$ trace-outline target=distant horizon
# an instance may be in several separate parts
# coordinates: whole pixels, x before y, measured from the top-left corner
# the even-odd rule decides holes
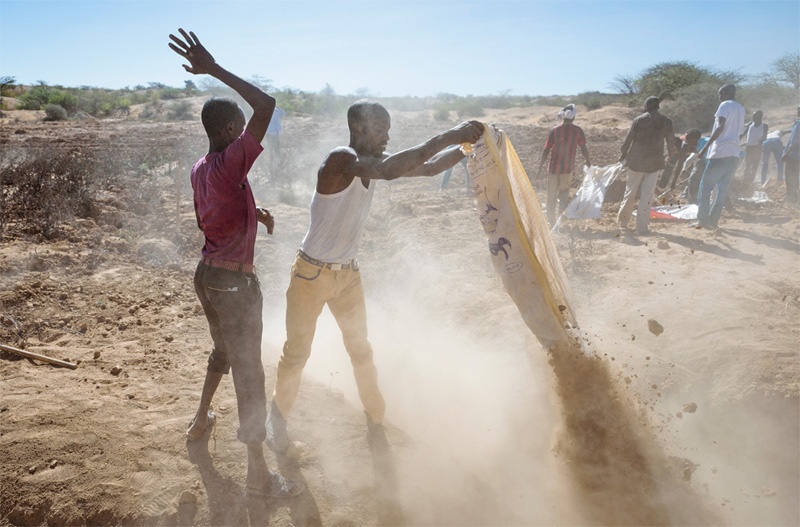
[[[337,95],[362,93],[377,97],[434,97],[443,92],[456,95],[566,96],[589,92],[615,93],[611,86],[616,76],[635,76],[657,63],[683,61],[753,77],[768,72],[773,61],[788,53],[800,53],[800,2],[795,0],[667,1],[500,0],[489,4],[473,0],[381,1],[198,0],[190,3],[176,0],[0,0],[0,76],[13,76],[20,84],[34,85],[38,82],[77,88],[84,86],[114,90],[157,82],[180,88],[189,78],[199,85],[205,77],[188,74],[181,66],[185,61],[166,46],[179,27],[194,31],[223,67],[244,78],[261,77],[277,88],[317,93],[330,86]]]

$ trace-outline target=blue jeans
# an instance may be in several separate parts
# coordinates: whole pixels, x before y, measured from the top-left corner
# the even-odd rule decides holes
[[[784,147],[780,139],[773,138],[763,142],[761,170],[761,181],[762,185],[766,182],[768,178],[769,158],[771,154],[775,158],[777,170],[777,177],[778,181],[783,180],[783,169],[784,171],[782,156]]]
[[[700,182],[698,201],[698,223],[703,226],[710,227],[717,227],[725,202],[731,181],[740,161],[739,157],[710,158]],[[716,191],[713,203],[710,203],[712,189]]]
[[[449,167],[443,174],[443,178],[440,186],[440,190],[446,188],[448,184],[450,178],[454,167]],[[467,159],[466,157],[459,162],[465,167],[465,180],[467,189],[469,190],[470,186],[469,174],[467,170]]]

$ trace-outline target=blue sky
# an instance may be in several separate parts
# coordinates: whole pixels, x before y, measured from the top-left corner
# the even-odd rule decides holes
[[[167,47],[168,35],[179,27],[193,30],[222,66],[244,77],[258,75],[278,86],[319,92],[327,83],[344,95],[365,88],[375,96],[426,96],[443,92],[480,95],[508,92],[514,95],[570,95],[586,91],[610,91],[609,85],[618,74],[633,75],[658,62],[681,60],[753,75],[768,70],[772,61],[788,52],[800,53],[800,1],[681,1],[407,0],[317,1],[193,0],[0,0],[0,75],[13,75],[18,82],[118,88],[156,82],[182,87],[186,79],[201,80],[183,71],[181,58]]]

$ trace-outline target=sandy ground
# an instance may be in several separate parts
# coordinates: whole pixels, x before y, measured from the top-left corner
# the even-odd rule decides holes
[[[365,423],[340,335],[329,311],[323,313],[296,407],[289,420],[290,434],[304,445],[296,463],[281,463],[280,470],[308,486],[308,492],[289,502],[254,504],[243,498],[245,448],[235,440],[237,421],[232,382],[224,380],[214,402],[218,426],[198,443],[186,444],[183,434],[196,408],[210,344],[206,323],[191,284],[202,238],[195,229],[191,201],[181,169],[162,170],[147,181],[153,202],[143,211],[107,195],[96,218],[70,221],[66,238],[44,243],[19,233],[0,240],[0,342],[78,363],[74,371],[2,354],[0,370],[0,525],[564,525],[798,525],[800,482],[800,360],[800,214],[781,202],[782,190],[773,185],[766,190],[775,201],[760,204],[737,202],[716,233],[692,229],[680,221],[654,221],[649,237],[619,233],[614,222],[621,187],[612,187],[603,219],[570,222],[554,237],[572,288],[586,355],[546,354],[526,328],[494,272],[473,201],[458,166],[448,188],[439,192],[439,178],[380,182],[360,253],[371,337],[387,405],[391,464],[374,467],[365,436]],[[312,176],[325,151],[346,139],[345,120],[287,119],[284,151],[294,179],[279,190],[264,158],[254,171],[256,196],[277,217],[275,236],[258,235],[255,259],[264,295],[263,363],[270,392],[283,339],[284,295],[294,254],[306,230]],[[131,120],[42,123],[18,111],[0,122],[0,145],[5,153],[31,146],[88,146],[110,138],[136,144],[189,142],[200,152],[205,144],[197,123],[151,124]],[[532,178],[554,108],[498,110],[482,118],[505,129]],[[613,163],[634,110],[608,108],[579,114],[596,165]],[[395,114],[390,150],[412,145],[446,126],[421,113]],[[785,128],[792,118],[768,114],[766,120]]]

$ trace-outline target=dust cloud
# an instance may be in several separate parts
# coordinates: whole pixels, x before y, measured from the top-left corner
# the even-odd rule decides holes
[[[415,217],[415,207],[437,208],[424,194],[401,203],[385,187],[372,215],[378,220],[367,233],[366,244],[372,249],[361,258],[370,336],[387,406],[387,423],[398,472],[398,499],[410,524],[525,525],[626,524],[722,524],[687,482],[683,482],[653,439],[640,410],[635,408],[605,361],[584,350],[579,343],[547,353],[528,330],[492,268],[475,211],[452,211],[449,216],[459,229],[475,229],[474,242],[452,248]],[[305,369],[306,377],[339,392],[356,408],[361,407],[338,327],[326,308],[319,320],[311,357]],[[277,305],[265,327],[265,335],[282,336],[283,314]],[[269,347],[278,355],[281,344],[276,337]]]

